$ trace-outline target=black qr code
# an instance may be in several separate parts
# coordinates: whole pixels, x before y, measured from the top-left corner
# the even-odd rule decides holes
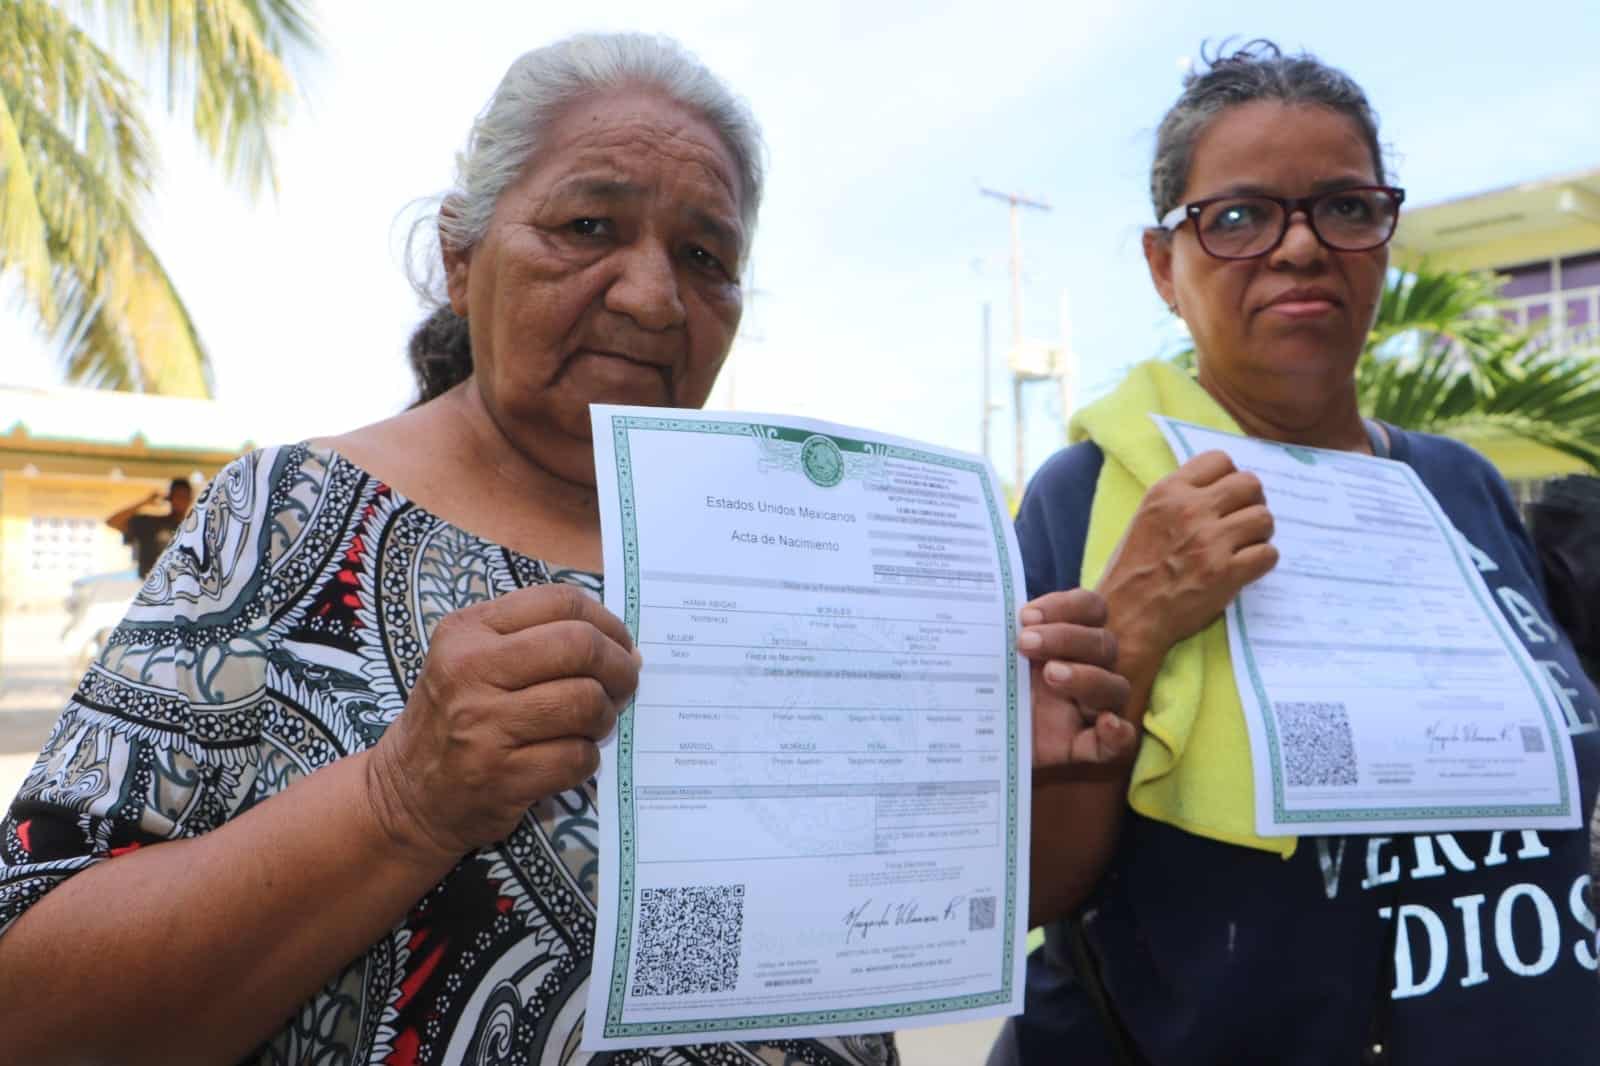
[[[1345,704],[1335,702],[1297,701],[1274,703],[1287,779],[1289,786],[1313,787],[1357,785],[1358,779],[1352,732]]]
[[[978,931],[994,929],[996,921],[996,897],[992,895],[975,897],[969,899],[969,931]]]
[[[733,990],[738,984],[745,886],[741,884],[640,889],[638,916],[638,945],[633,975],[632,996],[654,996],[717,993]]]
[[[1535,727],[1521,726],[1520,729],[1524,753],[1543,753],[1546,749],[1544,736],[1541,730]]]

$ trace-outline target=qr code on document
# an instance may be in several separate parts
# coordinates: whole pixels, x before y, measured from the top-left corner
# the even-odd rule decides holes
[[[662,996],[727,992],[737,987],[742,939],[744,884],[646,889],[640,891],[638,917],[638,947],[633,975],[632,996]]]
[[[996,897],[992,895],[976,897],[969,900],[969,931],[980,931],[993,929],[996,921]]]
[[[1295,787],[1313,787],[1357,785],[1358,777],[1352,732],[1345,704],[1336,702],[1274,702],[1288,785]]]

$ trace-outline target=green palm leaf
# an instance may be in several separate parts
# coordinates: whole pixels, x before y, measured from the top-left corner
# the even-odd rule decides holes
[[[1468,438],[1489,432],[1514,436],[1550,448],[1600,470],[1600,351],[1591,343],[1515,329],[1494,311],[1499,281],[1491,274],[1432,270],[1425,265],[1411,275],[1396,275],[1385,288],[1375,325],[1358,371],[1358,392],[1364,413],[1406,428]]]
[[[108,0],[58,5],[39,0],[0,0],[0,271],[16,271],[23,297],[54,344],[67,378],[87,384],[191,395],[211,394],[210,361],[187,307],[139,225],[139,206],[151,187],[156,166],[151,138],[143,117],[144,91],[117,61],[130,58],[151,68],[167,109],[190,114],[196,139],[229,176],[253,194],[275,185],[270,134],[284,119],[296,88],[290,64],[316,47],[304,0]]]
[[[162,72],[167,107],[189,111],[196,139],[232,178],[242,179],[253,194],[276,184],[268,132],[284,119],[295,90],[288,57],[307,52],[316,44],[308,3],[296,0],[101,0],[96,7],[115,40],[130,39]]]
[[[1392,272],[1384,288],[1367,345],[1368,351],[1375,351],[1418,331],[1459,342],[1474,343],[1490,340],[1504,332],[1500,320],[1485,313],[1498,298],[1498,281],[1492,274],[1436,271],[1424,266],[1413,273]]]
[[[0,265],[14,266],[46,327],[55,325],[56,301],[50,289],[51,243],[37,185],[41,169],[50,162],[39,156],[61,141],[60,131],[73,131],[69,144],[79,145],[121,199],[133,200],[147,191],[152,167],[148,133],[131,101],[138,91],[99,46],[53,6],[40,0],[9,0],[0,5],[0,164],[5,171],[0,203]],[[96,239],[94,218],[81,216],[70,236],[70,245],[81,253]]]
[[[1600,440],[1592,430],[1588,432],[1565,428],[1558,424],[1540,418],[1510,413],[1477,412],[1440,421],[1431,426],[1431,431],[1445,435],[1473,437],[1486,430],[1503,432],[1544,446],[1572,457],[1600,472]]]
[[[17,117],[34,162],[32,173],[37,206],[45,225],[50,262],[53,310],[45,325],[59,351],[69,380],[105,387],[198,396],[210,395],[210,362],[187,309],[141,231],[115,172],[105,172],[26,98],[15,100]]]
[[[11,106],[10,93],[0,86],[0,264],[13,264],[20,274],[25,293],[37,306],[41,317],[48,321],[53,320],[56,310],[50,283],[50,258],[45,225],[35,191],[22,140]]]

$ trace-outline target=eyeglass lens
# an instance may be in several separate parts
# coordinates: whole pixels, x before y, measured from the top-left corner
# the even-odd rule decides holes
[[[1325,245],[1343,251],[1367,250],[1382,244],[1391,237],[1397,218],[1398,203],[1392,193],[1378,189],[1356,189],[1323,195],[1313,204],[1309,219],[1313,230]],[[1248,257],[1266,252],[1277,243],[1285,229],[1285,206],[1269,198],[1256,196],[1238,196],[1206,204],[1198,218],[1198,233],[1207,251],[1223,257]]]

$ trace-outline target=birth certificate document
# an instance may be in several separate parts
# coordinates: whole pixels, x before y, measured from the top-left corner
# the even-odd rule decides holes
[[[1575,766],[1566,724],[1553,690],[1509,625],[1442,508],[1410,467],[1389,459],[1268,442],[1156,417],[1180,463],[1213,448],[1260,478],[1274,522],[1279,563],[1271,573],[1245,588],[1226,610],[1231,657],[1250,738],[1258,831],[1262,836],[1574,828],[1581,824]]]
[[[604,544],[606,604],[634,633],[644,661],[638,691],[602,750],[600,904],[583,1046],[597,1049],[873,1032],[1021,1012],[1026,929],[1031,747],[1028,672],[1015,650],[1024,578],[1004,499],[989,464],[977,457],[861,430],[794,418],[594,405],[591,409]]]

